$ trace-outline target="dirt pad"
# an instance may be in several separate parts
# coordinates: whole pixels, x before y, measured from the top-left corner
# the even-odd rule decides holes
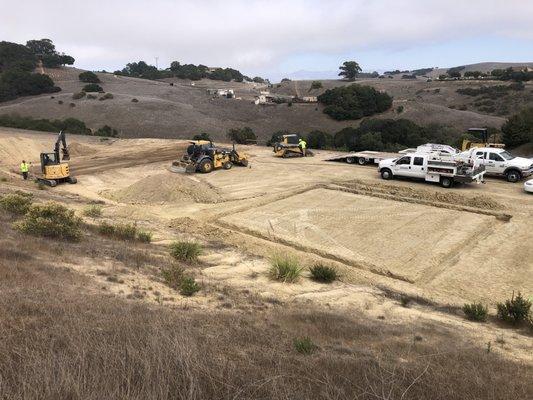
[[[96,149],[90,146],[82,144],[78,142],[74,142],[70,144],[69,143],[68,148],[69,152],[71,156],[85,156],[92,155],[97,153]]]
[[[194,177],[190,177],[186,175],[173,173],[167,171],[162,173],[144,178],[125,188],[119,190],[106,192],[104,196],[121,203],[138,204],[173,203],[185,202],[208,203],[215,203],[221,200],[217,191],[206,183]]]

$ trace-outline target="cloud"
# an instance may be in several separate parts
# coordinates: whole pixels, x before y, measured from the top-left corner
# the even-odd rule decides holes
[[[48,0],[15,2],[6,0],[0,0],[0,39],[21,42],[34,38],[48,37],[55,41],[57,48],[75,56],[80,67],[115,69],[130,61],[142,59],[154,64],[154,57],[159,56],[159,65],[167,65],[173,60],[219,66],[230,66],[247,71],[259,70],[263,71],[276,70],[285,59],[302,54],[337,55],[380,49],[407,49],[464,38],[491,36],[528,40],[533,39],[533,2],[518,0],[483,0],[432,2],[425,0],[333,0],[327,1],[305,0],[228,0],[224,1],[206,0],[184,1],[158,0],[145,1],[137,0],[94,0],[90,2]]]

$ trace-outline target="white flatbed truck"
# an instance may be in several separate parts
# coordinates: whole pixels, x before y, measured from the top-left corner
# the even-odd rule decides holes
[[[392,179],[396,176],[423,179],[428,182],[433,182],[440,183],[442,187],[450,188],[456,183],[482,183],[485,172],[485,167],[477,160],[466,160],[458,158],[457,155],[440,152],[417,152],[415,153],[409,153],[397,158],[386,159],[379,162],[378,170],[382,178],[387,180]]]

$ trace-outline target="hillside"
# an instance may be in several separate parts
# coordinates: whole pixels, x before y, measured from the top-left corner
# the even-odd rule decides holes
[[[209,132],[214,139],[221,140],[229,128],[249,126],[255,131],[261,141],[269,138],[272,133],[281,130],[307,133],[316,129],[333,133],[347,126],[357,126],[360,121],[336,121],[323,114],[321,105],[295,103],[289,108],[287,104],[255,105],[253,99],[263,87],[255,83],[242,83],[205,80],[194,82],[177,79],[155,81],[98,73],[104,89],[114,95],[113,99],[101,101],[84,98],[77,100],[72,100],[72,94],[80,91],[83,85],[78,79],[78,75],[82,70],[71,68],[45,70],[62,90],[57,94],[26,97],[0,104],[0,114],[10,113],[43,118],[62,118],[73,117],[85,121],[90,128],[97,128],[107,124],[118,129],[122,137],[189,138],[198,132]],[[429,82],[424,78],[404,80],[397,77],[393,79],[360,79],[355,83],[366,84],[387,92],[394,97],[393,109],[376,117],[381,118],[407,118],[424,125],[435,123],[452,126],[459,134],[470,127],[479,126],[500,127],[510,112],[514,112],[533,100],[531,84],[526,84],[525,90],[496,99],[488,106],[477,98],[456,93],[457,89],[467,87],[480,87],[481,83],[475,81]],[[312,81],[288,81],[277,84],[269,90],[275,94],[315,96],[330,88],[351,83],[337,80],[322,80],[323,88],[318,90],[310,90]],[[205,91],[210,88],[234,88],[237,99],[214,98]],[[484,85],[509,84],[498,82],[483,82]],[[397,113],[398,106],[403,106],[403,112]],[[493,67],[495,63],[487,63],[487,68]]]

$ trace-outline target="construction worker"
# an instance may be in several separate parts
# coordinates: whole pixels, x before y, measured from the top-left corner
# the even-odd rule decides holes
[[[29,169],[29,164],[27,164],[25,160],[22,160],[22,162],[20,165],[20,170],[22,174],[24,180],[26,180],[28,179]]]
[[[306,157],[306,149],[307,145],[306,141],[302,138],[301,139],[300,137],[298,146],[300,147],[302,154],[303,157]]]

